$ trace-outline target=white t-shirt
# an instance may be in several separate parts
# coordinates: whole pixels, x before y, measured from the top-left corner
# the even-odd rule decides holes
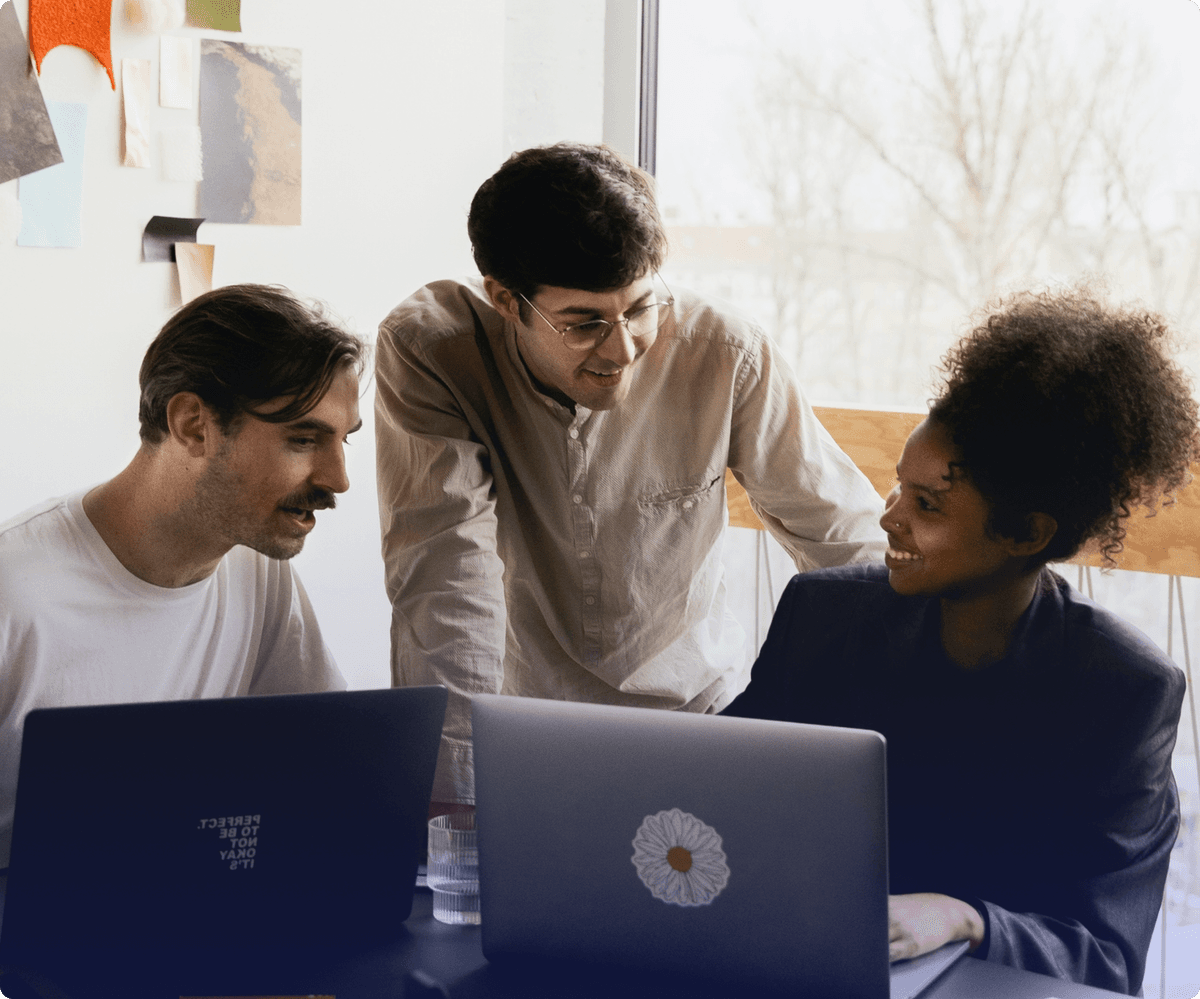
[[[291,566],[240,546],[230,550],[210,577],[182,588],[164,588],[142,581],[123,567],[88,519],[81,506],[86,491],[45,502],[0,525],[0,867],[7,867],[24,716],[39,707],[186,699],[345,689],[345,683],[322,639],[311,605]]]

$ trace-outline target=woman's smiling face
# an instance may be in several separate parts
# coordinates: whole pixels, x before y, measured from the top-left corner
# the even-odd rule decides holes
[[[947,430],[942,425],[927,419],[910,434],[897,468],[898,483],[889,496],[880,524],[889,536],[886,560],[891,587],[900,594],[960,598],[983,596],[1012,581],[1024,569],[1026,558],[1013,552],[1013,541],[991,535],[986,527],[990,511],[988,503],[962,470],[951,466],[958,456]]]

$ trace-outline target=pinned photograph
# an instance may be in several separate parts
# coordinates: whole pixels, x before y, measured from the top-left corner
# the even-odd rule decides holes
[[[258,46],[207,39],[201,41],[200,115],[203,155],[203,176],[199,196],[200,213],[211,222],[286,225],[301,224],[301,51],[293,48]]]
[[[36,77],[30,71],[29,50],[12,1],[8,0],[0,5],[0,184],[13,179],[63,162],[63,157]]]

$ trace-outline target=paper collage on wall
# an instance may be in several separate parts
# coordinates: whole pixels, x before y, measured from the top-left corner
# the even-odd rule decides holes
[[[187,303],[199,295],[212,290],[212,274],[215,246],[211,244],[179,243],[175,245],[177,269],[182,302]]]
[[[111,14],[112,0],[30,0],[29,9],[30,47],[40,75],[43,61],[48,52],[61,45],[73,45],[91,53],[106,70],[112,89],[116,89],[111,50]]]
[[[193,43],[191,39],[180,36],[163,34],[160,38],[160,81],[159,104],[165,108],[192,109],[192,104]]]
[[[120,0],[128,29],[141,34],[159,34],[158,106],[193,111],[198,74],[200,95],[199,122],[171,124],[153,106],[153,61],[148,58],[121,58],[121,97],[105,110],[121,116],[121,165],[141,168],[152,167],[157,144],[163,181],[197,183],[201,219],[153,217],[146,228],[143,259],[175,262],[183,302],[211,288],[215,246],[196,243],[196,229],[202,221],[298,226],[301,220],[301,52],[297,49],[202,39],[198,64],[194,37],[161,34],[186,25],[211,30],[240,31],[240,0]],[[44,101],[38,77],[47,53],[61,45],[74,45],[92,54],[106,71],[108,85],[117,90],[110,42],[113,0],[29,0],[28,42],[12,0],[0,0],[0,239],[23,246],[81,247],[84,149],[89,103]]]
[[[301,53],[293,48],[259,46],[205,39],[201,42],[200,123],[203,140],[203,179],[200,186],[199,213],[212,222],[293,225],[301,223]]]
[[[186,16],[187,24],[192,27],[240,32],[240,0],[186,0]]]
[[[161,167],[163,180],[182,182],[196,182],[202,179],[201,137],[199,127],[194,124],[163,129],[161,133]]]
[[[17,242],[22,246],[55,247],[78,247],[82,245],[81,211],[85,136],[89,106],[84,103],[49,101],[46,106],[63,155],[63,162],[22,177],[19,187],[22,223]]]
[[[150,166],[150,135],[149,116],[151,100],[151,60],[121,59],[122,91],[124,122],[123,145],[124,150],[122,164],[129,167],[145,168]]]
[[[197,296],[212,289],[212,272],[215,246],[211,244],[197,244],[196,233],[204,218],[182,218],[163,216],[153,216],[146,226],[143,235],[143,260],[148,261],[172,261],[176,263],[182,303],[186,303]]]
[[[198,227],[206,220],[202,218],[181,218],[155,215],[148,221],[143,233],[143,260],[148,262],[155,261],[176,261],[176,246],[181,243],[196,243]]]
[[[0,184],[64,161],[37,79],[29,71],[30,60],[29,51],[12,0],[6,0],[0,7]]]

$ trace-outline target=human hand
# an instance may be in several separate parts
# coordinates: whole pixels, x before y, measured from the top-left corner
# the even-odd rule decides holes
[[[890,895],[888,902],[889,924],[889,961],[912,958],[932,951],[953,940],[968,940],[972,951],[983,942],[985,929],[981,915],[972,905],[945,895],[933,893],[917,893],[902,895]]]

